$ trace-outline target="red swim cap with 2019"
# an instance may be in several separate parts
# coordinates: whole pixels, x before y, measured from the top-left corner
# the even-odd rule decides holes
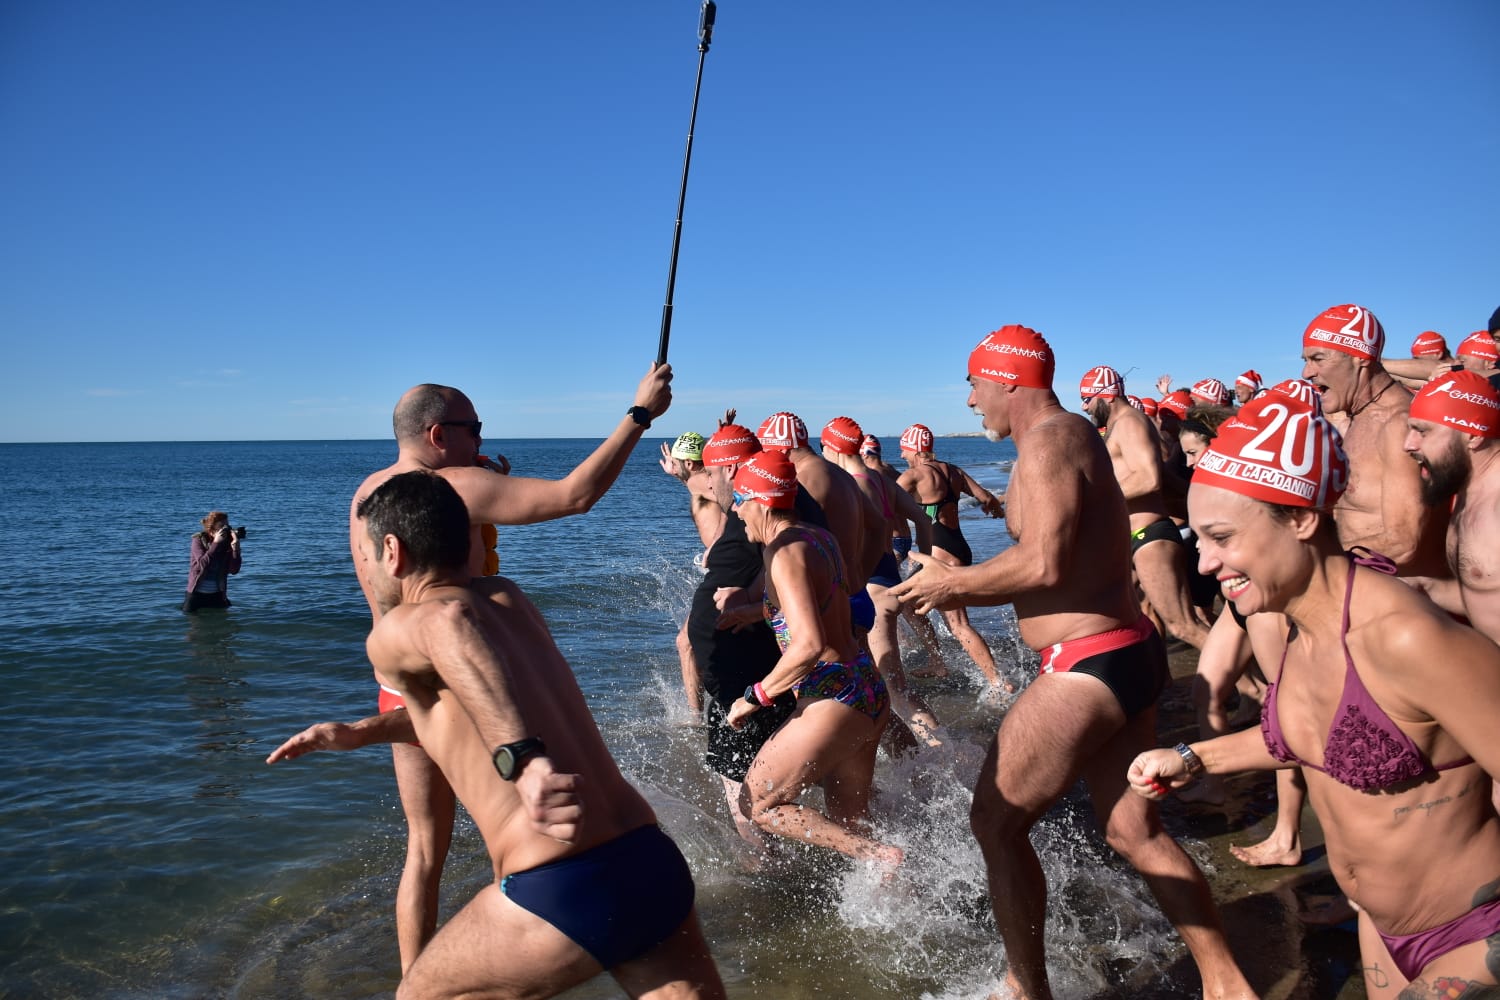
[[[1362,359],[1375,360],[1380,359],[1384,344],[1384,329],[1371,311],[1358,305],[1346,304],[1332,307],[1316,317],[1304,332],[1303,349],[1328,348]]]
[[[1109,366],[1101,365],[1090,369],[1082,378],[1080,384],[1080,394],[1085,403],[1097,398],[1109,400],[1125,396],[1123,379],[1116,370]]]
[[[1220,406],[1227,405],[1229,394],[1222,382],[1215,378],[1205,378],[1194,384],[1190,392],[1190,396],[1197,401],[1209,405]]]
[[[1007,325],[988,334],[971,352],[968,362],[968,373],[970,378],[1005,384],[1043,389],[1051,389],[1055,368],[1054,355],[1045,339],[1035,331],[1021,325]]]
[[[1302,405],[1313,408],[1318,414],[1322,414],[1321,394],[1312,382],[1299,378],[1289,378],[1275,385],[1267,391],[1267,395],[1279,395],[1290,399]]]
[[[923,424],[912,424],[902,434],[899,441],[901,450],[915,452],[929,452],[933,450],[934,438],[933,433]]]
[[[1271,504],[1328,510],[1342,494],[1348,483],[1348,463],[1338,431],[1317,411],[1286,396],[1266,394],[1247,404],[1219,427],[1217,435],[1195,466],[1191,486],[1214,486]]]
[[[786,450],[808,447],[809,437],[805,423],[795,414],[785,411],[781,411],[770,416],[764,421],[757,432],[757,436],[763,448],[767,450]]]

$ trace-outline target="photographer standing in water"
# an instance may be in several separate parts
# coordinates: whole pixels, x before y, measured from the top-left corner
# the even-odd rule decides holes
[[[212,511],[202,519],[202,531],[192,536],[189,573],[183,609],[184,613],[194,613],[200,608],[226,608],[230,606],[227,594],[227,577],[238,573],[241,567],[240,544],[245,532],[244,527],[230,528],[228,514],[220,511]]]

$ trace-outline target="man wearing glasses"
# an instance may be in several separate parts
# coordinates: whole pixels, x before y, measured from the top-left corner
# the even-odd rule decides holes
[[[435,471],[451,484],[466,504],[472,523],[472,569],[477,575],[484,552],[480,526],[532,524],[587,512],[614,483],[643,432],[670,406],[672,372],[669,364],[654,364],[638,385],[633,403],[614,430],[588,458],[560,481],[499,474],[509,470],[494,463],[479,465],[482,424],[469,397],[455,388],[433,384],[417,385],[401,396],[392,416],[399,452],[394,464],[369,476],[357,490],[350,507],[350,545],[357,576],[376,623],[382,616],[374,596],[372,571],[358,545],[364,530],[356,515],[360,502],[393,476],[410,471]],[[441,772],[419,745],[391,739],[390,729],[410,730],[399,695],[382,687],[379,698],[380,714],[353,724],[320,723],[291,738],[269,760],[290,759],[318,749],[348,749],[376,742],[391,742],[399,793],[408,827],[407,855],[397,894],[397,931],[403,975],[435,932],[441,874],[452,834],[456,797]]]

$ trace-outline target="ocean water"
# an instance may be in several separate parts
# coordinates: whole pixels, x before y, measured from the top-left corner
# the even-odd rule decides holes
[[[0,445],[0,666],[4,679],[5,774],[0,793],[0,998],[386,997],[399,981],[392,903],[404,852],[404,828],[386,749],[320,754],[270,768],[263,759],[284,738],[313,722],[372,713],[375,688],[362,650],[369,619],[347,556],[347,504],[361,478],[395,458],[391,441]],[[685,491],[656,467],[657,440],[643,440],[611,492],[587,516],[500,531],[501,568],[535,599],[575,671],[611,749],[687,854],[698,884],[700,913],[732,998],[967,998],[988,996],[1003,974],[1004,956],[987,910],[983,864],[967,830],[968,792],[1003,710],[940,624],[952,677],[919,683],[949,736],[944,747],[879,763],[873,819],[880,835],[909,848],[905,875],[890,887],[839,857],[792,847],[766,870],[749,872],[716,778],[701,764],[702,734],[683,701],[673,640],[698,577]],[[1081,800],[1069,798],[1034,833],[1053,887],[1048,946],[1059,997],[1172,996],[1197,988],[1190,962],[1139,879],[1105,849]],[[220,508],[249,529],[228,612],[180,613],[190,536],[207,510]],[[490,441],[523,475],[564,476],[598,442],[581,440]],[[490,878],[478,834],[462,820],[445,876],[445,918]],[[939,440],[937,453],[1001,490],[1014,454],[1010,445],[965,438]],[[1019,645],[1008,609],[976,609],[971,616],[1008,674],[1023,681],[1035,659]],[[1007,545],[1002,522],[985,518],[966,497],[960,516],[979,559]],[[624,995],[604,976],[567,996],[597,999]]]

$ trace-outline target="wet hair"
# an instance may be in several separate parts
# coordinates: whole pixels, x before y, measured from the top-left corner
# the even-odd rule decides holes
[[[468,511],[461,497],[444,478],[425,471],[414,471],[393,476],[359,503],[356,516],[365,521],[368,534],[378,547],[386,535],[394,535],[405,547],[413,569],[420,571],[461,569],[467,565],[471,543]]]
[[[398,404],[393,413],[393,434],[399,443],[419,439],[428,429],[442,421],[447,414],[450,403],[457,391],[451,387],[428,383],[414,387]]]
[[[1235,412],[1227,407],[1212,405],[1198,405],[1190,408],[1186,416],[1179,424],[1178,430],[1179,434],[1187,432],[1196,434],[1211,442],[1216,436],[1218,427]]]

